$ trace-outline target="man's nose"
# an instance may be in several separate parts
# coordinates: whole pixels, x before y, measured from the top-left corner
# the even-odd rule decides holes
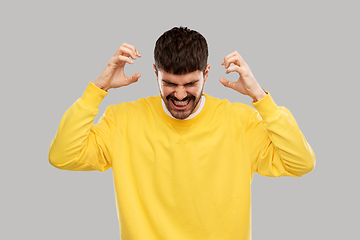
[[[175,94],[174,94],[177,99],[180,100],[184,99],[187,95],[187,94],[186,90],[184,86],[177,86],[175,90]]]

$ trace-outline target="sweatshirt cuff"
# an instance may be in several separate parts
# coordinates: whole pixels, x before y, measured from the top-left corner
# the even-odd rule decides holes
[[[268,94],[264,98],[256,102],[253,102],[252,104],[257,110],[264,121],[270,121],[274,119],[278,116],[279,116],[281,112],[280,108],[276,104],[272,98],[270,94],[271,93],[265,92]]]
[[[96,86],[91,82],[90,82],[88,86],[80,99],[79,99],[83,105],[91,109],[96,110],[98,109],[100,104],[104,98],[108,93],[108,92],[101,89]]]

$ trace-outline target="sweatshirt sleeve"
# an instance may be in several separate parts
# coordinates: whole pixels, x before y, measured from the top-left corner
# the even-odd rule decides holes
[[[82,171],[88,171],[95,170],[104,171],[111,167],[111,132],[114,125],[114,120],[111,107],[108,108],[98,124],[94,125],[93,122],[95,117],[98,113],[98,108],[102,100],[108,94],[91,83],[90,82],[87,88],[81,98],[76,101],[65,113],[61,120],[58,130],[50,145],[49,154],[49,160],[50,164],[57,168],[65,170]]]
[[[288,109],[276,105],[269,93],[266,97],[252,105],[259,111],[253,115],[249,129],[248,128],[250,138],[249,142],[251,143],[250,147],[253,158],[253,172],[257,172],[263,176],[274,177],[286,176],[299,177],[308,173],[315,167],[315,156],[313,151],[298,126],[296,121]]]

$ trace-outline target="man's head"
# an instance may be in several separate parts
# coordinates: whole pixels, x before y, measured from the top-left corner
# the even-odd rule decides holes
[[[176,27],[161,35],[155,44],[154,55],[155,62],[154,67],[158,82],[161,96],[169,112],[177,119],[184,119],[197,110],[205,82],[207,78],[210,67],[207,63],[208,53],[207,43],[204,37],[198,32],[182,27]]]

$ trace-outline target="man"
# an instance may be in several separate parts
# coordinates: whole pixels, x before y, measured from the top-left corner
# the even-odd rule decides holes
[[[234,240],[251,239],[251,200],[250,187],[254,172],[270,177],[289,176],[299,177],[309,172],[314,168],[315,156],[298,127],[294,118],[286,108],[277,106],[269,94],[263,90],[255,79],[248,66],[237,51],[225,57],[221,63],[227,69],[225,73],[236,72],[240,75],[237,82],[220,79],[222,84],[252,98],[254,108],[240,103],[231,103],[226,100],[220,100],[203,93],[203,88],[208,77],[210,66],[207,62],[208,52],[206,39],[196,31],[181,27],[168,30],[157,40],[154,52],[155,63],[154,68],[160,92],[160,96],[144,98],[134,102],[128,102],[108,107],[98,124],[93,124],[100,103],[107,94],[109,89],[122,87],[135,82],[141,77],[139,73],[127,77],[124,72],[125,65],[134,63],[134,59],[142,56],[134,46],[124,43],[115,54],[100,76],[90,84],[82,96],[69,108],[62,119],[57,133],[51,145],[49,155],[50,163],[57,168],[71,170],[96,170],[105,171],[112,166],[122,240],[132,239],[137,240],[188,240],[192,239],[203,240],[219,239]]]

